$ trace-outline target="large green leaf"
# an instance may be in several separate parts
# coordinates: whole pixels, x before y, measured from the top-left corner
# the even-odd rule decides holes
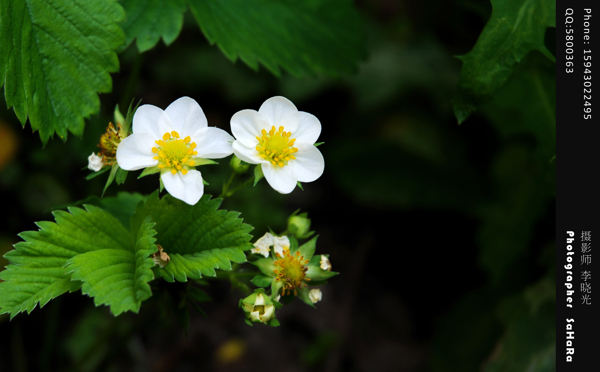
[[[350,0],[308,0],[302,1],[288,0],[189,0],[190,7],[203,32],[212,45],[216,43],[226,56],[233,61],[239,58],[253,69],[257,69],[259,62],[278,77],[280,73],[280,67],[297,76],[309,74],[325,74],[334,75],[354,71],[358,60],[364,56],[364,41],[360,17]]]
[[[33,130],[39,130],[43,144],[56,132],[62,140],[67,140],[67,131],[79,136],[83,133],[84,119],[99,111],[100,103],[97,92],[111,92],[112,84],[109,73],[118,70],[119,64],[115,49],[125,42],[124,34],[117,23],[125,17],[122,7],[112,0],[20,0],[0,0],[0,75],[3,83],[8,107],[13,107],[18,118],[24,126],[28,117]]]
[[[145,203],[139,205],[132,219],[132,224],[138,219],[149,214],[156,223],[157,241],[171,258],[170,262],[162,269],[158,269],[157,273],[168,281],[187,281],[187,278],[198,279],[203,275],[215,276],[215,268],[226,270],[231,269],[231,261],[239,263],[247,261],[243,251],[254,247],[248,242],[251,238],[249,232],[253,229],[250,225],[244,224],[238,213],[218,209],[221,203],[221,199],[213,199],[208,195],[204,195],[197,204],[191,206],[168,195],[159,200],[157,192],[148,197]]]
[[[186,4],[185,0],[120,0],[126,14],[126,19],[122,25],[126,38],[126,45],[129,45],[133,40],[137,38],[136,44],[139,51],[144,52],[154,47],[158,42],[161,36],[166,45],[170,44],[178,37],[183,25],[183,14],[186,9]]]
[[[128,311],[138,312],[142,302],[153,295],[148,282],[154,279],[154,275],[151,269],[154,263],[150,255],[157,251],[153,236],[157,233],[151,228],[155,225],[149,221],[151,216],[147,216],[139,227],[132,225],[132,231],[136,231],[135,236],[135,248],[118,246],[92,251],[74,256],[67,263],[69,272],[72,272],[72,279],[83,281],[82,293],[90,295],[97,306],[103,304],[110,305],[111,312],[116,316],[123,312]]]
[[[556,26],[556,18],[555,14],[556,2],[552,0],[492,0],[493,8],[491,18],[485,27],[472,51],[465,55],[458,57],[464,62],[458,84],[458,90],[454,105],[454,111],[459,123],[464,121],[481,104],[490,100],[511,75],[515,64],[519,62],[526,54],[533,50],[538,50],[554,62],[554,58],[544,45],[545,32],[547,28]]]
[[[5,281],[0,283],[0,313],[10,313],[11,317],[23,311],[31,312],[38,303],[43,306],[51,299],[67,291],[73,291],[79,288],[81,283],[77,281],[71,281],[71,275],[66,272],[64,267],[69,259],[77,255],[100,250],[111,249],[127,250],[133,244],[130,234],[117,219],[107,212],[94,206],[86,205],[86,210],[70,207],[69,212],[59,211],[53,212],[56,223],[46,221],[38,222],[40,230],[23,232],[19,236],[25,241],[16,244],[14,249],[4,256],[11,262],[4,271],[0,272],[0,279]]]

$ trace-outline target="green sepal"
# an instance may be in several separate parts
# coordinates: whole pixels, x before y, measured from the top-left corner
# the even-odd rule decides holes
[[[317,147],[325,143],[326,142],[317,142],[319,143],[315,143],[314,146]]]
[[[270,258],[262,258],[250,263],[258,267],[261,272],[265,275],[267,276],[274,277],[275,275],[274,270],[276,270],[276,266],[274,264],[273,260]]]
[[[256,186],[256,185],[264,176],[262,169],[261,164],[257,164],[254,170],[254,182],[253,187]]]
[[[163,180],[159,178],[159,193],[162,193],[164,190],[164,185],[162,181]]]
[[[120,185],[124,183],[126,179],[128,173],[129,172],[119,167],[116,173],[115,180],[118,185]]]
[[[274,317],[266,324],[273,327],[276,327],[280,325],[279,321]]]
[[[119,168],[118,164],[116,163],[114,164],[113,164],[108,178],[101,196],[102,198],[107,189],[113,181]]]
[[[272,281],[273,281],[273,277],[261,274],[259,274],[252,278],[251,282],[255,285],[259,287],[266,287],[270,286]]]
[[[289,236],[288,238],[290,242],[290,253],[293,254],[299,249],[298,247],[298,243],[297,239],[293,236]]]
[[[282,305],[288,305],[294,301],[296,297],[297,296],[291,295],[282,295],[280,299]]]
[[[277,296],[283,286],[283,284],[280,279],[280,281],[273,280],[271,283],[271,296]],[[284,297],[286,296],[282,296],[282,300]]]
[[[316,247],[316,243],[318,236],[318,235],[312,238],[312,239],[301,246],[298,249],[305,260],[311,260],[314,255],[314,254]]]
[[[303,192],[304,190],[302,185],[299,180],[297,183],[297,185]]]
[[[199,166],[206,165],[219,164],[219,163],[210,159],[198,158],[193,158],[193,159],[195,163],[194,167]]]
[[[133,98],[128,108],[126,115],[125,120],[122,126],[125,136],[127,136],[131,133],[131,129],[133,117],[135,112],[139,106],[142,100],[140,99],[136,105],[132,108],[133,103],[135,99],[136,98]]]
[[[114,113],[113,114],[116,127],[119,123],[123,128],[123,126],[125,123],[125,119],[119,109],[118,103],[115,107]]]
[[[105,166],[100,170],[96,172],[93,172],[89,174],[85,177],[86,180],[90,180],[108,171],[108,170],[112,168],[109,166]],[[83,168],[87,170],[87,166]]]
[[[307,270],[306,273],[306,278],[317,281],[326,280],[334,276],[339,274],[340,273],[336,272],[324,270],[319,267],[309,265]]]
[[[249,326],[253,326],[253,324],[250,320],[246,318],[245,321],[245,323],[249,325]]]
[[[302,286],[304,287],[299,288],[297,297],[302,301],[308,305],[314,308],[316,308],[316,307],[309,297],[309,289],[306,285],[306,287]]]
[[[148,175],[159,173],[162,170],[157,166],[153,166],[155,167],[149,167],[144,169],[140,175],[138,176],[138,180],[139,179]]]
[[[204,185],[207,186],[210,184],[204,179],[202,179]]]

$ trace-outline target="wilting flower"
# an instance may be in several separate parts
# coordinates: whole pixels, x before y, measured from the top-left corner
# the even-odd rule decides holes
[[[308,304],[312,306],[313,302],[309,297],[308,283],[311,281],[324,281],[338,274],[335,272],[324,270],[319,267],[320,256],[314,256],[317,237],[299,247],[295,237],[289,237],[289,247],[283,249],[281,254],[276,253],[270,257],[259,259],[251,263],[257,266],[263,275],[255,277],[260,278],[261,286],[266,286],[271,285],[271,296],[274,297],[278,295],[295,295]]]
[[[155,106],[149,105],[144,105],[138,108],[133,118],[133,134],[122,141],[117,150],[117,160],[120,167],[126,170],[136,170],[155,167],[161,174],[161,179],[167,191],[174,197],[192,205],[198,202],[204,191],[204,187],[201,173],[194,168],[200,159],[214,159],[226,157],[232,153],[232,145],[233,137],[224,131],[215,127],[208,127],[206,118],[202,110],[196,101],[188,97],[183,97],[170,104],[165,111]]]
[[[320,289],[311,289],[309,292],[308,296],[312,303],[316,303],[322,300],[322,293]]]
[[[254,244],[254,248],[251,249],[251,253],[260,254],[261,254],[265,257],[268,257],[270,249],[270,246],[274,245],[273,244],[273,235],[268,232],[266,234],[257,240]]]
[[[294,104],[286,98],[278,96],[266,100],[257,111],[247,109],[237,112],[231,119],[231,130],[236,139],[233,144],[233,150],[236,156],[247,163],[260,164],[264,176],[270,185],[277,191],[284,194],[290,193],[295,187],[298,181],[303,182],[313,182],[322,175],[324,168],[324,160],[322,154],[314,145],[321,132],[321,125],[318,119],[309,113],[298,111]]]
[[[103,160],[102,162],[102,157],[97,155],[93,152],[88,158],[88,169],[93,170],[91,171],[97,172],[101,170],[104,165]]]

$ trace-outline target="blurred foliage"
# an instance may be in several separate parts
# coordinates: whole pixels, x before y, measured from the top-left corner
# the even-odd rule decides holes
[[[417,2],[377,0],[356,2],[364,24],[368,56],[353,73],[331,78],[289,56],[279,56],[308,77],[296,78],[282,61],[269,70],[281,71],[279,80],[259,65],[262,57],[272,52],[272,45],[261,46],[262,55],[243,57],[249,51],[216,34],[209,39],[228,52],[226,56],[205,39],[192,12],[185,12],[180,34],[177,17],[160,19],[160,27],[150,30],[131,27],[126,40],[138,43],[120,52],[121,72],[114,75],[114,95],[102,96],[102,111],[88,121],[83,137],[48,142],[43,150],[33,133],[15,130],[18,120],[11,109],[0,114],[14,138],[1,134],[0,139],[15,147],[0,168],[0,191],[11,212],[3,214],[0,250],[7,251],[19,232],[36,228],[31,221],[51,218],[48,209],[81,200],[113,212],[126,205],[119,220],[128,221],[138,201],[157,188],[156,177],[128,178],[122,186],[112,185],[101,200],[105,175],[86,182],[82,168],[112,116],[116,102],[125,107],[134,96],[162,108],[183,94],[197,98],[212,125],[228,130],[229,117],[242,108],[258,107],[268,96],[283,95],[321,120],[325,176],[284,198],[260,183],[224,201],[222,208],[239,210],[244,221],[260,227],[252,233],[261,237],[267,227],[283,232],[288,215],[299,208],[310,213],[312,226],[341,276],[328,284],[317,313],[290,304],[280,311],[280,329],[248,329],[233,311],[242,291],[210,281],[204,288],[216,302],[203,304],[208,319],[188,310],[185,285],[170,290],[152,281],[154,295],[137,316],[113,318],[80,296],[63,296],[42,309],[11,320],[0,316],[0,331],[10,336],[1,341],[2,370],[84,370],[181,370],[202,368],[223,371],[260,370],[267,363],[314,371],[554,371],[554,278],[555,118],[555,65],[551,58],[553,4],[547,1],[524,2],[495,0],[493,4],[472,0]],[[206,193],[218,196],[229,172],[224,162],[202,168],[203,177],[209,180]],[[322,53],[323,61],[345,55],[333,49],[306,51]],[[506,29],[517,25],[518,36],[502,44]],[[256,32],[268,30],[277,20],[267,16]],[[455,111],[462,103],[466,111],[457,127]],[[40,330],[47,336],[47,343],[27,336]],[[349,72],[360,57],[341,60]],[[381,250],[399,255],[382,263]],[[190,324],[187,338],[177,322]],[[311,30],[298,31],[300,45]],[[139,7],[140,1],[123,1],[123,6]],[[261,0],[260,4],[269,9],[274,2]],[[151,6],[142,17],[157,11]],[[236,56],[256,70],[234,60]],[[251,27],[255,23],[230,26]]]

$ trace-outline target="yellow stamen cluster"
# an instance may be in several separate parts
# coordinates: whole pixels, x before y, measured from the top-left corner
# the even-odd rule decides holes
[[[306,281],[310,281],[310,279],[306,278],[305,273],[309,269],[303,265],[309,264],[309,260],[305,260],[298,250],[293,256],[289,251],[289,249],[283,249],[283,258],[278,252],[277,254],[278,260],[273,263],[280,269],[273,270],[276,275],[275,280],[283,282],[282,295],[288,295],[293,292],[295,296],[299,288],[307,286]]]
[[[269,161],[272,165],[282,167],[288,164],[288,161],[295,159],[294,154],[299,150],[293,146],[296,139],[290,139],[291,132],[285,132],[283,126],[280,126],[278,132],[274,125],[272,128],[268,133],[264,128],[262,131],[262,137],[255,137],[258,141],[256,149],[259,153],[260,157]]]
[[[118,122],[116,127],[110,122],[105,133],[101,135],[99,144],[100,150],[99,154],[102,158],[102,162],[106,165],[112,165],[116,160],[116,151],[120,143],[125,137],[121,126]]]
[[[154,142],[159,146],[152,148],[152,152],[158,155],[153,158],[159,161],[158,167],[162,170],[164,169],[168,170],[175,175],[179,170],[183,175],[187,174],[189,167],[193,167],[195,165],[195,161],[190,159],[190,157],[197,154],[197,151],[194,151],[196,144],[192,142],[190,137],[188,136],[183,139],[180,139],[180,135],[175,131],[163,134],[163,140],[158,140]]]

